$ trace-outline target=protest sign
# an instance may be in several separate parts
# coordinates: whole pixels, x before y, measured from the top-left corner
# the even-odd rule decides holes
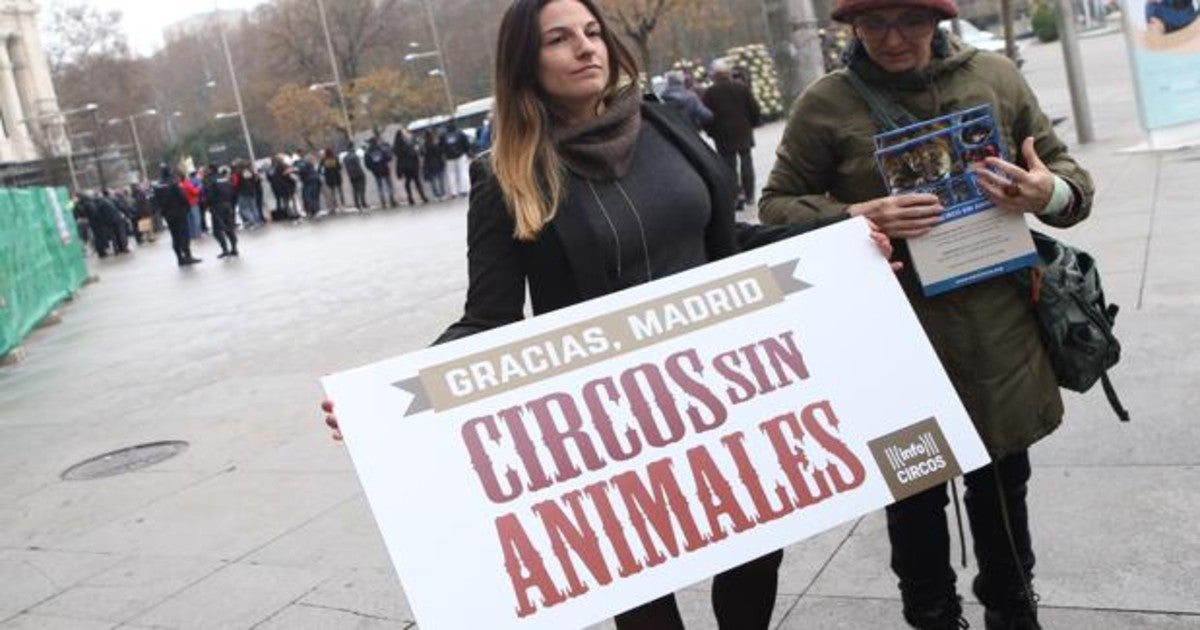
[[[326,377],[322,382],[336,405],[346,443],[416,618],[424,630],[455,628],[556,629],[585,626],[881,507],[985,464],[989,458],[886,261],[869,238],[866,222],[858,218],[608,296],[470,337]]]

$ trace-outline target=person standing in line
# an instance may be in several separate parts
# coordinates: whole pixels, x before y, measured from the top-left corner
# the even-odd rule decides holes
[[[140,242],[136,228],[136,212],[129,200],[124,189],[117,189],[108,191],[110,200],[118,211],[121,233],[124,237],[125,241],[125,247],[124,252],[118,251],[118,253],[129,253],[128,246],[128,239],[133,236],[136,241]]]
[[[94,240],[90,222],[91,205],[85,194],[81,190],[74,193],[71,211],[75,221],[77,233],[80,240],[86,248],[89,244],[94,248]]]
[[[446,193],[450,197],[466,196],[469,191],[470,184],[468,169],[472,148],[470,140],[464,132],[457,128],[456,121],[452,120],[447,123],[447,128],[440,138],[439,142],[445,162],[446,182]]]
[[[204,183],[204,191],[210,207],[213,235],[220,245],[222,252],[217,258],[239,257],[238,240],[235,229],[236,221],[234,208],[235,192],[229,167],[225,166],[218,167],[211,163],[205,170]]]
[[[718,59],[712,63],[713,84],[703,93],[702,102],[712,112],[712,120],[705,129],[714,142],[718,153],[734,173],[740,173],[741,195],[738,205],[739,210],[746,204],[754,204],[756,192],[756,186],[752,155],[754,144],[753,129],[761,123],[760,109],[749,88],[743,83],[733,80],[731,64],[725,59]]]
[[[332,147],[327,147],[319,164],[319,170],[324,182],[327,200],[332,212],[337,212],[345,207],[345,200],[343,191],[342,168],[337,156]]]
[[[288,207],[284,192],[284,187],[282,179],[282,159],[278,154],[271,157],[266,177],[273,196],[275,201],[275,207],[271,214],[271,221],[277,221],[286,220],[288,217]]]
[[[248,161],[242,161],[234,165],[236,169],[233,175],[233,184],[237,198],[237,211],[241,218],[244,227],[249,230],[257,229],[260,225],[256,208],[255,195],[255,180],[256,176],[251,165]]]
[[[492,136],[493,116],[491,112],[488,112],[477,130],[475,149],[476,154],[480,154],[490,150],[492,142]]]
[[[464,314],[434,342],[439,344],[523,320],[527,290],[535,316],[633,287],[804,232],[812,226],[769,227],[735,223],[736,184],[722,161],[669,106],[642,101],[635,58],[605,25],[603,15],[593,0],[517,0],[507,9],[500,26],[496,56],[496,127],[490,159],[471,162],[472,188],[467,212],[468,284]],[[713,585],[713,608],[721,629],[766,630],[773,611],[783,550],[777,550],[716,575]],[[684,625],[673,595],[668,594],[616,616],[618,630],[681,630]],[[884,255],[891,255],[887,239],[876,230],[871,237]],[[326,401],[327,423],[339,438],[332,402]]]
[[[196,173],[193,171],[185,176],[180,185],[188,204],[187,220],[190,240],[197,240],[202,234],[202,213],[199,205],[200,201],[201,189]]]
[[[152,201],[161,216],[166,220],[172,241],[172,248],[177,259],[178,266],[189,266],[202,261],[193,256],[190,248],[189,215],[190,204],[185,192],[187,178],[180,170],[173,178],[170,168],[163,164],[160,179],[152,188]]]
[[[441,147],[434,132],[428,130],[423,134],[422,147],[422,165],[424,177],[430,186],[431,194],[436,200],[441,201],[445,196],[445,161]]]
[[[804,224],[833,217],[863,216],[872,220],[893,240],[900,259],[910,261],[906,240],[923,236],[940,221],[941,205],[936,194],[890,194],[875,164],[873,135],[892,127],[868,106],[869,101],[889,102],[914,123],[983,104],[992,104],[997,129],[1015,162],[989,157],[971,170],[982,193],[1003,211],[1033,216],[1045,224],[1064,229],[1087,218],[1094,190],[1090,174],[1074,161],[1016,66],[1005,57],[968,48],[938,29],[938,22],[958,15],[954,0],[838,0],[831,17],[852,27],[853,37],[846,52],[847,67],[824,76],[806,88],[793,107],[760,203],[760,218],[768,224]],[[1055,376],[1042,341],[1029,294],[1011,273],[926,298],[910,264],[898,279],[993,460],[989,465],[965,475],[965,502],[978,569],[971,588],[985,608],[984,621],[989,630],[1038,630],[1037,597],[1032,588],[1034,558],[1026,499],[1031,469],[1028,449],[1060,424],[1064,409]],[[966,627],[951,560],[946,483],[890,505],[886,510],[892,569],[898,578],[905,621],[917,629],[944,630]]]
[[[112,191],[106,188],[102,190],[100,195],[95,199],[95,205],[97,212],[97,218],[100,224],[104,225],[106,234],[112,245],[114,255],[128,254],[128,221],[126,215],[112,197]]]
[[[296,169],[301,185],[301,198],[305,216],[309,219],[315,219],[320,211],[320,199],[321,177],[318,171],[318,153],[313,153],[301,157],[296,164]]]
[[[366,186],[366,175],[362,163],[360,151],[352,142],[341,160],[351,184],[354,205],[358,211],[363,212],[369,209],[365,196]]]
[[[394,198],[394,187],[391,174],[391,163],[394,157],[391,147],[376,136],[369,139],[366,151],[366,168],[371,172],[375,179],[381,207],[388,207],[393,208],[398,207]]]
[[[152,214],[146,190],[146,183],[144,180],[130,185],[130,195],[135,217],[134,224],[137,243],[153,242],[155,238]]]
[[[254,204],[257,222],[260,227],[266,224],[267,220],[264,208],[264,187],[263,183],[266,167],[259,167],[251,162],[251,170],[253,174]]]
[[[90,191],[84,191],[79,194],[78,204],[84,216],[86,216],[91,236],[91,244],[98,258],[105,258],[109,256],[114,237],[113,237],[109,222],[103,211],[99,206],[95,197]]]
[[[410,206],[415,205],[412,188],[415,185],[422,203],[428,203],[421,180],[420,156],[407,129],[402,126],[396,131],[393,141],[393,147],[396,158],[396,169],[397,179],[403,179],[407,201]]]

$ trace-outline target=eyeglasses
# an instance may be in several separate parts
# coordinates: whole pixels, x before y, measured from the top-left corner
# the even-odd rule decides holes
[[[860,38],[871,41],[883,41],[888,35],[889,31],[894,29],[904,39],[909,41],[918,40],[931,35],[936,27],[936,18],[931,14],[923,12],[903,15],[895,21],[889,21],[880,17],[870,16],[865,16],[854,21],[853,25]]]

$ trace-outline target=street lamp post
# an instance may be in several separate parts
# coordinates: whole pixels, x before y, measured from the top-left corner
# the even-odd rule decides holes
[[[116,124],[120,124],[123,120],[129,123],[138,159],[139,167],[143,182],[149,180],[148,176],[143,153],[136,125],[136,118],[157,115],[158,113],[157,109],[152,108],[129,116],[124,119],[118,118],[111,119],[106,123],[111,126]]]
[[[446,59],[444,54],[442,54],[442,36],[438,35],[438,24],[436,19],[433,19],[433,8],[430,4],[430,0],[421,0],[421,4],[425,6],[425,16],[430,22],[430,33],[433,37],[433,50],[430,50],[431,53],[438,55],[438,65],[442,67],[442,85],[446,92],[446,103],[450,108],[450,118],[454,118],[454,95],[450,90],[450,74],[446,69]],[[403,57],[408,59],[408,54]]]
[[[227,39],[223,22],[216,16],[216,1],[214,0],[214,18],[216,22],[233,89],[237,110],[248,152],[251,165],[256,162],[252,140],[246,120],[239,86]]]
[[[93,163],[97,171],[100,186],[102,190],[107,188],[107,183],[103,168],[103,164],[99,156],[100,150],[99,146],[100,136],[100,131],[97,111],[99,107],[88,109],[92,123],[92,134]]]
[[[348,144],[353,144],[353,131],[340,79],[340,75],[331,37],[325,8],[323,0],[317,0],[320,16],[333,76],[333,80],[345,126]]]

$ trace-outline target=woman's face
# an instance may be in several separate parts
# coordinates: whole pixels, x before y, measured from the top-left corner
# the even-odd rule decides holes
[[[865,47],[869,57],[887,72],[897,73],[923,70],[932,60],[932,42],[937,26],[938,16],[927,10],[901,7],[871,11],[858,15],[853,20],[853,26],[856,34]]]
[[[575,0],[552,0],[542,8],[539,17],[541,41],[538,72],[539,85],[555,106],[573,121],[585,120],[595,115],[598,103],[606,87],[609,74],[608,50],[601,38],[601,27],[597,19],[582,3]]]

